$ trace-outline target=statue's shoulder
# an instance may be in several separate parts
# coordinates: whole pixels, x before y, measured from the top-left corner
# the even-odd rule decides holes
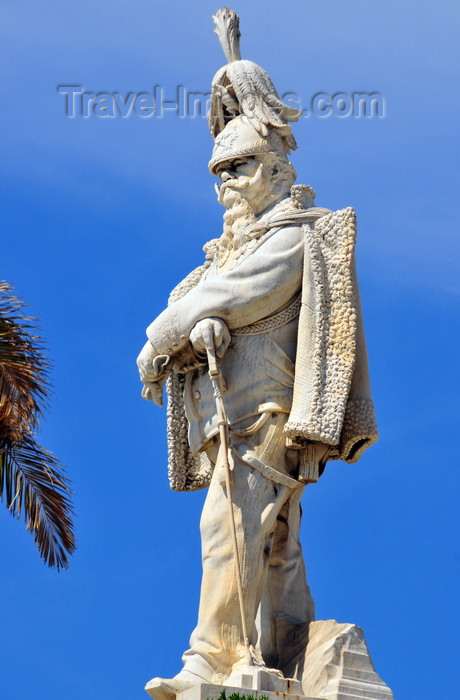
[[[327,208],[323,207],[312,206],[303,212],[306,223],[314,225],[316,222],[324,217],[336,213],[331,210]]]

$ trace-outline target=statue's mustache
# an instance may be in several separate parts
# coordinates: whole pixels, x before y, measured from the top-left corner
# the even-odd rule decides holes
[[[223,205],[223,199],[225,192],[229,189],[239,191],[245,191],[248,187],[259,183],[262,177],[263,167],[263,163],[261,163],[256,172],[252,177],[238,178],[234,178],[227,180],[219,187],[217,183],[215,183],[215,189],[219,203]]]

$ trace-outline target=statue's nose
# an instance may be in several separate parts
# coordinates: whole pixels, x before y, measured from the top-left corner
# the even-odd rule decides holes
[[[231,179],[231,174],[226,170],[225,170],[221,173],[220,178],[222,182],[226,182],[227,180]]]

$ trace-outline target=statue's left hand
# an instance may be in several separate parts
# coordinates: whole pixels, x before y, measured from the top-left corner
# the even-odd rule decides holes
[[[190,341],[194,349],[198,356],[205,356],[208,349],[215,350],[218,357],[223,357],[230,343],[231,339],[229,330],[225,322],[219,318],[215,317],[210,317],[197,322],[190,333]]]

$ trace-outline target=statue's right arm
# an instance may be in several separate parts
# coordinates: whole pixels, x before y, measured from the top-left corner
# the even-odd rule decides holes
[[[250,324],[275,312],[290,300],[300,290],[303,266],[303,231],[297,227],[286,227],[271,236],[235,268],[213,277],[209,276],[159,315],[146,331],[155,355],[165,354],[173,355],[188,343],[192,329],[200,321],[214,317],[223,321],[231,329]]]

